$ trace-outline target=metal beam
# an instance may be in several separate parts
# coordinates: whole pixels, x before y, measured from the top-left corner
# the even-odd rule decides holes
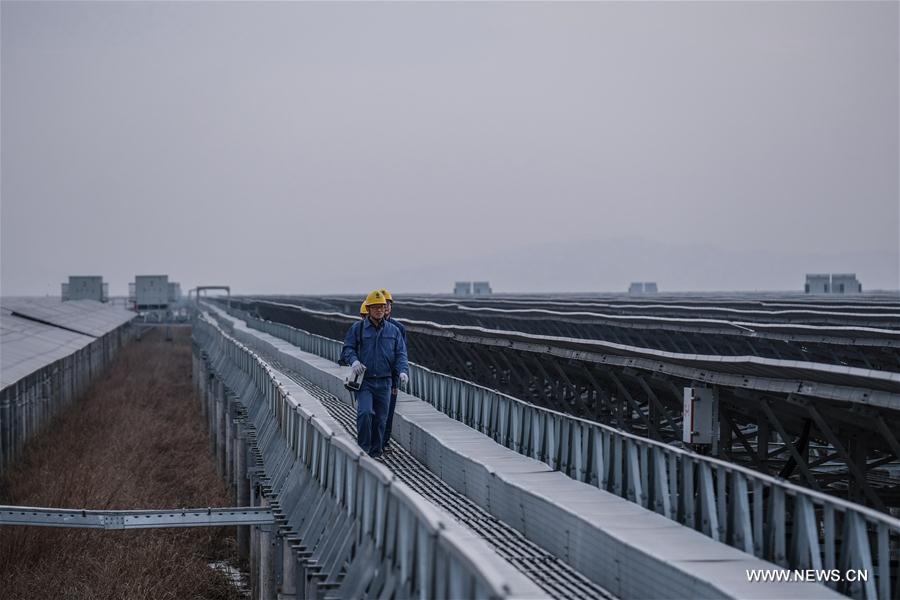
[[[591,371],[591,367],[586,365],[582,367],[582,374],[586,376],[590,385],[597,394],[597,399],[594,408],[594,419],[600,422],[611,424],[612,422],[613,412],[609,392],[594,376]]]
[[[720,418],[724,419],[727,424],[731,429],[733,433],[737,436],[739,442],[744,448],[751,461],[757,469],[765,473],[767,472],[765,468],[761,463],[757,455],[757,449],[752,446],[745,435],[731,418],[730,414],[726,411],[720,409]]]
[[[871,488],[863,471],[845,449],[843,445],[838,438],[827,424],[817,409],[809,403],[806,407],[810,415],[816,423],[817,427],[844,461],[847,466],[850,473],[862,490],[865,495],[878,510],[886,511],[884,504]]]
[[[763,471],[767,473],[767,467],[766,463],[769,458],[769,454],[770,424],[763,414],[757,417],[757,458]]]
[[[528,363],[536,367],[541,377],[536,377],[536,387],[544,398],[544,404],[550,408],[562,412],[566,412],[566,406],[557,398],[555,394],[548,394],[546,390],[549,385],[556,380],[550,375],[544,367],[541,360],[533,355],[528,353],[519,355],[520,360],[524,363]]]
[[[525,367],[519,364],[526,375],[521,374],[514,364],[509,358],[505,352],[498,351],[497,356],[505,363],[510,374],[509,385],[514,389],[518,389],[523,397],[528,397],[528,389],[531,383],[532,376]]]
[[[567,388],[572,390],[572,401],[570,405],[566,407],[570,413],[572,406],[577,405],[582,415],[588,414],[588,408],[581,399],[579,391],[579,386],[573,383],[570,379],[567,374],[558,361],[550,361],[550,363],[559,374],[562,379],[564,396]],[[568,404],[568,400],[564,397],[564,404]]]
[[[260,525],[273,523],[274,519],[268,507],[201,508],[162,510],[91,510],[35,507],[0,505],[0,525],[12,525],[66,527],[104,529],[131,529],[244,525]]]
[[[821,491],[821,487],[816,481],[814,477],[807,467],[805,459],[800,455],[779,421],[777,417],[773,412],[766,399],[760,399],[760,406],[763,410],[767,418],[774,427],[784,442],[787,449],[796,462],[797,466],[806,479],[808,484],[815,490]]]
[[[655,408],[658,413],[663,417],[671,430],[671,436],[664,441],[677,440],[679,437],[680,427],[677,427],[674,420],[669,412],[659,399],[659,398],[650,386],[641,375],[636,372],[633,374],[625,372],[631,377],[638,382],[647,395],[650,406]],[[656,427],[659,427],[659,422]]]
[[[884,420],[881,415],[876,415],[874,420],[878,431],[885,440],[897,460],[900,460],[900,444]]]
[[[652,427],[649,418],[644,412],[639,404],[633,397],[621,381],[612,370],[606,370],[605,373],[613,382],[619,391],[625,398],[630,407],[630,411],[637,413],[640,418],[644,423],[647,428],[648,432],[652,431]],[[631,420],[633,424],[633,416]]]

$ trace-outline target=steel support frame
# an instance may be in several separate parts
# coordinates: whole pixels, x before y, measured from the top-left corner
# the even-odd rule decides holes
[[[501,346],[483,346],[458,340],[450,336],[410,335],[410,349],[417,362],[431,368],[467,379],[551,408],[613,424],[627,430],[667,441],[678,441],[680,430],[678,412],[670,413],[666,407],[678,410],[681,403],[681,388],[691,383],[676,377],[654,372],[645,376],[627,368],[616,368]],[[769,472],[773,469],[772,459],[785,452],[795,461],[807,486],[834,492],[834,478],[814,471],[823,461],[802,456],[795,443],[811,414],[789,394],[762,393],[752,390],[714,386],[719,390],[723,432],[729,437],[734,436],[754,468]],[[834,440],[838,441],[843,451],[836,454],[847,464],[849,481],[862,486],[866,462],[883,464],[886,451],[897,456],[900,444],[892,433],[900,424],[900,416],[890,421],[884,413],[875,412],[878,438],[863,461],[850,459],[847,447],[849,429],[871,430],[872,417],[827,403],[819,409],[821,423],[830,423],[827,433],[817,424],[815,437],[834,449]],[[343,339],[342,325],[327,319],[288,313],[288,309],[279,309],[288,324],[328,337]],[[573,399],[581,397],[580,385],[592,400],[586,404],[576,400],[576,411],[568,402],[568,391],[561,400],[549,390],[572,390]],[[785,448],[768,451],[773,429],[782,440]],[[660,398],[653,394],[654,381],[666,392]],[[867,484],[863,495],[872,503],[874,491]],[[469,357],[469,369],[459,362],[459,352]],[[530,386],[513,380],[522,378],[522,373],[528,373]],[[477,369],[486,363],[493,364],[493,370]],[[509,372],[509,381],[503,381],[502,372]],[[660,415],[668,427],[660,427]],[[756,427],[755,437],[749,430]],[[834,453],[826,450],[826,458]],[[627,414],[621,409],[627,405]]]

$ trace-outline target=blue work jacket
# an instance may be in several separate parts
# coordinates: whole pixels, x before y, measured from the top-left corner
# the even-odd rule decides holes
[[[341,356],[345,363],[352,365],[357,360],[366,366],[365,378],[374,377],[391,377],[393,381],[399,380],[399,373],[409,373],[406,345],[400,330],[395,324],[384,319],[379,327],[374,326],[370,318],[353,323],[347,333]]]
[[[392,317],[388,317],[386,320],[394,325],[399,328],[405,346],[407,338],[406,335],[406,330],[404,325]],[[397,389],[399,388],[399,373],[394,373],[392,381],[392,388]]]
[[[405,344],[407,339],[405,326],[397,320],[392,317],[385,319],[399,328],[402,337]]]

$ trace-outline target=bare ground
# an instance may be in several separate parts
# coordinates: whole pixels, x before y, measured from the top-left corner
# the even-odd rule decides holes
[[[227,506],[231,504],[225,485],[217,476],[197,398],[192,387],[190,334],[188,328],[175,328],[173,342],[166,342],[158,329],[125,347],[104,375],[97,380],[84,396],[27,445],[23,459],[0,478],[0,504],[95,509],[134,509]],[[0,526],[0,594],[4,599],[35,598],[97,599],[240,598],[222,574],[207,567],[210,561],[235,561],[234,528],[206,528],[111,531],[80,529]]]

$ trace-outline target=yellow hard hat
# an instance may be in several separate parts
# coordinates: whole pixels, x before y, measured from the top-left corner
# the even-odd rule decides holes
[[[386,305],[386,300],[385,296],[380,290],[376,290],[369,293],[365,300],[364,305],[367,307],[375,305]]]
[[[367,315],[368,313],[368,309],[365,303],[366,302],[363,302],[360,307],[360,311],[359,311],[361,315]]]
[[[379,290],[384,296],[387,301],[391,302],[393,301],[391,293],[389,291],[385,289],[380,289],[382,290]]]

